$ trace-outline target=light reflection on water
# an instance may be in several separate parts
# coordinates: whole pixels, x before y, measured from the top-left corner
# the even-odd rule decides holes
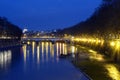
[[[56,42],[57,43],[53,44],[50,42],[36,42],[32,41],[34,42],[29,42],[29,44],[24,44],[22,47],[22,52],[20,53],[19,49],[13,48],[12,50],[10,49],[5,50],[1,51],[0,52],[0,80],[47,80],[80,80],[81,75],[78,70],[78,72],[72,67],[70,66],[72,65],[64,60],[63,61],[59,59],[59,55],[61,54],[65,54],[70,53],[73,55],[73,58],[78,51],[78,48],[74,47],[76,46],[72,46],[69,44],[64,43],[60,43]],[[105,65],[105,67],[107,70],[108,71],[108,75],[114,80],[120,80],[119,70],[113,65]],[[2,74],[1,69],[4,69],[2,68],[7,69],[8,73],[4,74]],[[8,67],[10,65],[15,66],[9,73],[8,68]],[[88,50],[92,53],[96,53],[94,51],[90,50]],[[6,79],[2,79],[1,76],[3,77],[3,75],[4,75]],[[87,79],[81,79],[82,80],[89,80]],[[97,56],[98,59],[98,57],[102,58],[99,56]],[[19,61],[18,57],[19,58],[21,59]],[[34,78],[37,77],[38,79]],[[19,55],[23,54],[22,55],[22,56]],[[15,58],[16,58],[18,59],[14,59]],[[56,75],[58,76],[53,76]],[[47,76],[48,78],[45,77]],[[28,78],[29,77],[31,78]]]
[[[11,50],[6,50],[4,51],[0,51],[0,65],[2,68],[6,68],[11,62],[12,57],[12,53]]]
[[[53,44],[50,42],[36,42],[32,41],[34,42],[28,42],[28,44],[24,44],[24,45],[20,47],[13,47],[9,49],[2,51],[0,51],[0,76],[0,80],[78,80],[82,79],[83,80],[87,80],[85,76],[77,70],[76,69],[70,62],[65,59],[59,59],[59,56],[60,54],[75,53],[76,49],[74,51],[73,48],[69,44],[56,42],[57,43]],[[6,70],[2,69],[8,66],[8,68]],[[10,64],[10,68],[9,66]],[[83,79],[84,78],[86,79]]]
[[[70,51],[71,49],[72,57],[75,57],[75,55],[77,52],[77,48],[75,46],[71,46]]]
[[[23,48],[24,58],[24,62],[26,62],[26,58],[27,50],[26,52],[27,48],[26,50],[27,46],[28,45],[25,45],[21,48]]]
[[[37,49],[37,62],[39,65],[40,59],[40,46],[38,44]]]
[[[34,59],[35,47],[35,42],[32,42],[32,51],[33,57]]]
[[[108,74],[112,79],[113,80],[120,80],[120,73],[118,69],[117,69],[115,65],[110,64],[106,64],[108,65],[105,65],[106,70],[107,68]]]
[[[32,44],[26,45],[28,44],[23,45],[22,49],[23,47],[24,61],[26,63],[27,58],[31,57],[30,56],[26,56],[29,54],[30,55],[29,53],[29,51],[30,51],[28,47],[32,46],[32,55],[33,59],[35,57],[37,57],[37,61],[39,64],[42,60],[42,62],[47,62],[47,61],[52,59],[54,61],[55,60],[59,61],[59,56],[60,54],[75,53],[76,51],[74,46],[69,46],[69,45],[65,43],[61,43],[55,42],[57,43],[53,44],[50,42],[38,42],[38,44],[35,43],[37,42],[32,42]]]

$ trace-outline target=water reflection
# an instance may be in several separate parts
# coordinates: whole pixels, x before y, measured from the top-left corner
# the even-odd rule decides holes
[[[38,44],[37,49],[37,62],[39,65],[40,59],[40,46]]]
[[[106,70],[107,68],[108,74],[112,79],[113,80],[120,80],[120,73],[118,69],[117,69],[115,65],[110,64],[106,64],[108,65],[105,65]]]
[[[72,53],[75,53],[76,52],[75,47],[76,46],[71,46]]]
[[[56,48],[57,56],[59,56],[59,50],[58,52],[59,46],[58,42],[57,44],[56,42]]]
[[[65,50],[64,48],[65,52],[63,53],[67,54],[68,53],[67,50],[67,44],[65,44],[64,46]]]
[[[54,57],[54,44],[50,46],[51,48],[51,57],[55,58]]]
[[[35,42],[33,40],[32,45],[32,51],[33,57],[34,59],[35,47]]]
[[[26,62],[26,57],[27,51],[26,53],[27,49],[26,50],[27,46],[28,45],[25,45],[21,48],[23,48],[24,58],[24,62]]]
[[[60,42],[60,55],[62,52],[62,46]]]
[[[72,53],[72,57],[75,57],[75,53],[77,53],[77,48],[75,46],[71,46],[70,50],[72,50],[70,52]]]
[[[41,46],[42,50],[42,60],[44,63],[44,42],[42,42],[42,48]]]
[[[80,71],[76,71],[76,69],[69,63],[70,62],[64,59],[60,59],[59,61],[59,55],[62,54],[72,53],[72,50],[70,45],[65,43],[57,43],[53,44],[50,42],[29,42],[29,44],[25,44],[21,47],[12,47],[12,48],[8,50],[0,51],[0,76],[0,80],[35,80],[33,79],[38,80],[38,79],[45,80],[79,80],[81,77],[81,73],[78,72]],[[3,69],[1,66],[5,67],[8,66],[7,68]],[[11,66],[9,68],[8,64],[9,65]],[[21,50],[22,52],[19,51]],[[83,77],[85,77],[84,75]]]
[[[6,51],[1,51],[0,54],[0,65],[2,68],[7,66],[11,63],[12,55],[12,54],[11,50],[4,50]]]
[[[34,60],[38,63],[40,63],[41,60],[43,63],[48,61],[49,60],[53,60],[51,61],[55,60],[59,61],[59,55],[62,54],[72,53],[72,54],[76,53],[76,49],[75,46],[70,46],[69,44],[57,42],[54,44],[51,43],[53,42],[37,42],[39,44],[36,44],[36,42],[33,42],[30,44],[29,42],[29,45],[23,45],[24,60],[25,63],[27,59],[25,59],[30,57],[31,56],[27,56],[30,51],[32,50],[32,53],[28,55],[31,55],[33,59]],[[36,57],[35,59],[33,58]],[[35,60],[36,59],[38,60]]]
[[[11,64],[16,64],[20,62],[18,61],[19,59],[21,54],[20,53],[20,46],[13,46],[15,47],[4,48],[0,50],[0,71],[4,71],[2,72],[7,71],[8,71],[8,69],[13,65]],[[18,62],[16,63],[17,60]]]

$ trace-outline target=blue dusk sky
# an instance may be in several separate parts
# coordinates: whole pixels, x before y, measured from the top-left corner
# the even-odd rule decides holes
[[[102,2],[102,0],[0,0],[0,16],[8,18],[9,21],[23,29],[24,28],[28,28],[28,30],[47,30],[58,29],[62,29],[68,27],[70,27],[80,22],[85,20],[92,15],[95,10],[99,7]]]

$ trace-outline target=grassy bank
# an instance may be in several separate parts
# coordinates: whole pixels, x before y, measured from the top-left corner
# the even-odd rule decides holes
[[[94,80],[120,80],[120,68],[119,64],[116,64],[108,58],[98,53],[97,52],[87,48],[83,47],[80,47],[79,45],[79,51],[76,55],[75,59],[73,60],[73,64],[77,67],[79,68],[84,72],[90,77]]]

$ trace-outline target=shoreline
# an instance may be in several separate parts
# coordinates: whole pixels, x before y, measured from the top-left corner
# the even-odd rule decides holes
[[[75,67],[86,75],[91,80],[119,80],[120,76],[119,74],[117,76],[116,72],[120,73],[118,72],[120,72],[120,69],[119,64],[115,63],[113,63],[113,61],[109,58],[96,52],[91,50],[92,49],[81,48],[80,52],[76,54],[75,58],[70,61]],[[115,69],[117,71],[112,71],[111,69]],[[112,73],[114,76],[114,77],[110,74]]]
[[[89,79],[87,80],[93,80],[89,75],[84,72],[85,71],[75,65],[74,62],[76,58],[70,57],[72,56],[67,56],[65,59],[69,61],[73,66],[85,76],[87,76],[85,77]]]

